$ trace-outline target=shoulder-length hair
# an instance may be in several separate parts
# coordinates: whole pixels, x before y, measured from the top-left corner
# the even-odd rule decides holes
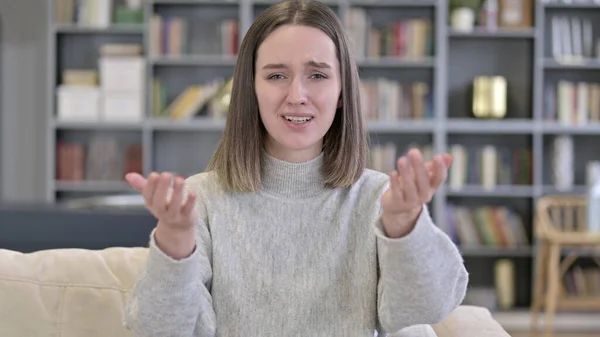
[[[240,47],[234,72],[231,99],[223,136],[207,168],[215,172],[225,189],[240,192],[254,192],[260,187],[263,152],[266,130],[260,118],[255,90],[255,64],[257,50],[268,35],[280,26],[288,24],[310,26],[321,30],[334,42],[340,67],[342,89],[341,94],[341,107],[337,109],[332,125],[324,137],[323,146],[323,170],[326,186],[334,188],[350,186],[359,179],[365,168],[367,159],[368,138],[364,125],[362,113],[359,76],[355,62],[350,50],[350,42],[338,17],[329,7],[317,1],[305,0],[290,0],[272,5],[255,20],[247,32]]]

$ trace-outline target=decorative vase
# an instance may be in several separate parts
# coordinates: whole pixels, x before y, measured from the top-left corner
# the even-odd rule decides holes
[[[475,22],[475,13],[472,9],[465,7],[461,7],[453,10],[451,14],[451,27],[455,30],[461,32],[469,32],[473,31]]]

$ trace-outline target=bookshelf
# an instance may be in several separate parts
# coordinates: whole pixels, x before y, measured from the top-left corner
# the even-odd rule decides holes
[[[418,33],[429,24],[430,34],[425,43],[374,54],[373,50],[386,48],[357,43],[356,52],[361,76],[368,96],[375,97],[383,92],[402,94],[403,100],[382,108],[376,99],[368,99],[373,115],[368,116],[368,126],[374,147],[370,167],[388,171],[391,159],[399,155],[410,145],[421,145],[426,152],[447,152],[468,154],[461,167],[450,172],[448,183],[435,196],[430,207],[436,223],[456,238],[458,214],[466,210],[483,209],[483,216],[494,212],[521,219],[523,226],[513,228],[517,233],[521,228],[528,243],[522,245],[486,244],[479,246],[461,246],[473,287],[494,285],[494,261],[508,259],[514,263],[516,299],[512,309],[526,309],[530,303],[535,250],[532,242],[532,217],[536,200],[548,193],[586,193],[586,164],[600,158],[594,148],[600,139],[600,123],[557,123],[548,111],[558,110],[557,95],[548,90],[562,83],[565,98],[577,81],[600,82],[600,57],[566,61],[552,46],[552,16],[571,16],[600,20],[600,5],[588,3],[547,3],[536,1],[533,11],[533,25],[524,28],[476,29],[471,32],[456,31],[449,26],[447,1],[439,0],[326,0],[347,26],[352,39],[360,39],[365,24],[371,25],[380,37],[395,27],[412,27]],[[106,179],[106,173],[96,180],[75,179],[72,172],[65,173],[68,178],[59,180],[55,169],[61,160],[56,148],[59,142],[70,141],[75,144],[88,144],[100,134],[118,141],[107,146],[118,154],[120,167],[126,164],[124,153],[129,145],[137,145],[141,153],[133,151],[131,165],[144,173],[169,170],[187,176],[204,169],[218,141],[225,124],[218,106],[201,112],[199,118],[175,120],[164,115],[170,104],[193,84],[200,84],[218,91],[233,73],[236,46],[256,16],[275,1],[253,0],[145,0],[140,11],[143,21],[93,27],[57,20],[54,13],[50,13],[48,106],[47,117],[47,150],[50,155],[47,174],[47,200],[55,202],[94,195],[132,193],[121,178]],[[58,119],[58,91],[66,69],[98,70],[100,47],[111,44],[140,44],[142,51],[138,56],[143,84],[133,95],[141,100],[143,116],[132,121]],[[474,77],[502,75],[507,81],[506,116],[501,119],[475,119],[471,107]],[[556,137],[565,135],[573,138],[573,180],[562,189],[553,179],[553,149]],[[170,43],[156,44],[155,14],[174,23],[174,30],[198,26],[186,39],[169,38]],[[512,164],[495,167],[490,171],[506,170],[489,180],[490,167],[465,167],[484,158],[499,158],[503,152]],[[592,32],[596,41],[600,38],[600,25],[594,23]],[[82,160],[76,149],[70,152],[70,161]],[[55,4],[65,4],[70,0],[53,0]],[[74,176],[85,177],[85,171]]]

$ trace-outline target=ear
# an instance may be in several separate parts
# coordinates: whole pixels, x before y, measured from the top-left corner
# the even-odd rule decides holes
[[[342,106],[342,97],[341,94],[338,100],[337,108],[341,108]]]

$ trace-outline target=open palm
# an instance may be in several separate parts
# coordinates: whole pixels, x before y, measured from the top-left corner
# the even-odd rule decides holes
[[[159,220],[159,225],[163,225],[173,229],[188,229],[195,226],[197,215],[197,211],[195,205],[196,199],[196,195],[192,190],[185,196],[185,180],[181,177],[175,177],[170,173],[164,173],[160,174],[153,172],[146,179],[138,173],[130,173],[126,175],[126,179],[133,188],[140,192],[144,199],[146,208]]]
[[[384,194],[381,199],[383,210],[386,214],[404,214],[421,208],[423,204],[430,202],[433,196],[447,176],[447,171],[452,162],[452,158],[449,154],[437,155],[429,162],[425,163],[421,153],[418,149],[411,149],[406,156],[401,157],[397,161],[397,169],[390,173],[390,187]]]

